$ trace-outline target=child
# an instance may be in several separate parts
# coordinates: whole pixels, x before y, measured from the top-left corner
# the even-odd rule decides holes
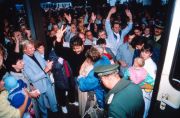
[[[21,80],[17,80],[12,76],[8,76],[4,78],[5,87],[9,94],[8,95],[8,100],[10,101],[11,105],[15,107],[15,108],[19,108],[23,103],[25,99],[25,96],[23,92],[23,88],[27,88],[27,85]],[[30,118],[30,113],[27,111],[30,110],[31,106],[31,100],[29,97],[28,101],[25,111],[23,115],[23,118]]]
[[[152,88],[154,84],[154,80],[143,67],[144,65],[144,60],[142,58],[138,57],[134,59],[134,63],[132,67],[130,67],[126,70],[123,78],[126,79],[128,79],[129,78],[133,83],[138,84],[139,84],[141,88],[146,88],[144,87],[146,83],[147,84],[148,84],[152,86]],[[145,91],[149,91],[151,90],[147,90]]]

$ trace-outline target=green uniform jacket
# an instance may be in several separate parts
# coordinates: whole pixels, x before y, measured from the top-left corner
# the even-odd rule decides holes
[[[106,103],[108,107],[108,117],[111,118],[141,118],[143,117],[144,107],[144,102],[141,88],[139,86],[132,83],[128,80],[126,80],[122,79],[115,85],[113,89],[109,91],[106,97]]]

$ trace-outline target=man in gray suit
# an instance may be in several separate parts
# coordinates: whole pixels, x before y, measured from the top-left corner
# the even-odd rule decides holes
[[[48,118],[47,109],[49,106],[51,110],[56,116],[58,111],[57,106],[56,95],[55,97],[54,87],[50,80],[48,72],[50,72],[52,65],[53,62],[49,61],[46,62],[40,55],[39,53],[35,51],[34,42],[29,40],[25,40],[23,43],[23,50],[24,54],[23,56],[23,60],[25,64],[24,68],[24,72],[26,73],[28,77],[30,82],[32,83],[35,88],[39,89],[40,93],[41,93],[39,99],[38,97],[37,101],[41,114],[42,118]]]

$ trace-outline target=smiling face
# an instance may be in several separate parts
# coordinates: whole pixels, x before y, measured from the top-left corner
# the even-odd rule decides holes
[[[119,32],[121,29],[120,25],[118,24],[114,24],[113,29],[113,30],[115,33],[119,33]]]
[[[83,44],[82,46],[80,46],[76,45],[78,46],[73,46],[73,50],[76,54],[80,54],[83,50],[84,48]]]
[[[35,51],[35,48],[33,44],[27,44],[24,49],[24,53],[30,56],[34,56],[33,55]]]

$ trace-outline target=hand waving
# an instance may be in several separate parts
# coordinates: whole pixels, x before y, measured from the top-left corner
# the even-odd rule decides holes
[[[63,24],[60,29],[57,31],[56,36],[56,40],[57,42],[61,42],[63,35],[66,30],[66,27],[65,29]],[[64,28],[64,29],[63,30],[63,28]]]

